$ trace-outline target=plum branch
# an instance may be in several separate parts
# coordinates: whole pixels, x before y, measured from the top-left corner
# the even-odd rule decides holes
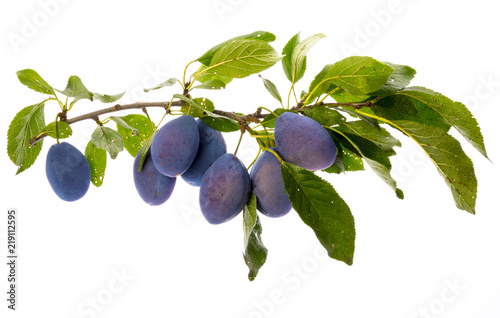
[[[122,104],[117,104],[111,107],[101,109],[71,118],[67,118],[67,111],[63,111],[58,114],[60,120],[70,125],[81,121],[90,119],[99,123],[99,116],[105,114],[126,110],[137,109],[146,110],[147,108],[154,107],[164,108],[169,114],[171,107],[181,107],[187,104],[182,100],[177,100],[175,101],[151,102],[139,102],[121,105]],[[261,120],[270,114],[261,112],[263,108],[260,107],[253,113],[242,115],[227,111],[214,109],[211,113],[234,120],[239,124],[242,132],[249,130],[248,122],[259,124]],[[319,107],[317,106],[334,107],[340,107],[344,106],[351,107],[358,109],[365,107],[370,107],[374,105],[371,101],[358,103],[326,103],[322,102],[315,104],[305,106],[300,103],[296,106],[290,108],[290,110],[301,112],[306,108]],[[29,142],[31,146],[33,146],[48,135],[44,133],[33,137],[32,137]]]

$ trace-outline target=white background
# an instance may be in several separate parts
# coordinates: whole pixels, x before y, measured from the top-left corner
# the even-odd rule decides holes
[[[0,10],[1,36],[0,80],[2,89],[1,144],[2,215],[0,222],[0,313],[7,317],[58,317],[304,317],[500,317],[500,279],[498,186],[500,153],[498,145],[499,127],[500,76],[498,36],[500,24],[494,2],[480,0],[467,3],[454,1],[279,1],[267,0],[151,1],[4,1]],[[62,202],[51,190],[44,173],[45,155],[53,140],[46,139],[41,155],[33,167],[19,175],[5,153],[8,123],[22,107],[34,104],[44,97],[18,83],[15,72],[27,68],[35,69],[50,85],[63,90],[70,75],[78,75],[90,90],[111,95],[127,90],[124,102],[169,100],[172,94],[180,92],[179,86],[144,94],[141,90],[174,76],[180,78],[185,65],[221,41],[257,30],[272,31],[278,38],[272,45],[280,52],[290,37],[300,31],[303,39],[318,32],[328,35],[309,52],[307,73],[297,86],[300,92],[324,66],[351,55],[368,55],[380,60],[409,65],[418,71],[412,84],[426,86],[467,104],[482,128],[491,163],[464,142],[464,149],[474,162],[478,181],[477,216],[456,209],[450,192],[432,164],[411,140],[394,131],[404,144],[392,160],[394,175],[407,197],[401,201],[372,171],[322,176],[331,182],[350,206],[355,217],[357,233],[353,267],[327,258],[312,232],[294,212],[278,220],[262,217],[264,241],[269,250],[268,260],[254,282],[249,282],[242,256],[241,215],[224,225],[209,225],[200,214],[197,204],[198,191],[179,179],[171,200],[157,208],[144,204],[135,191],[131,174],[133,158],[123,151],[114,162],[110,160],[102,188],[91,187],[85,198],[73,203]],[[211,98],[219,109],[250,113],[258,106],[278,107],[257,76],[232,82],[225,91],[200,91],[193,94]],[[18,311],[7,311],[6,209],[15,207],[19,212],[18,247]],[[90,121],[73,125],[74,134],[68,141],[83,151],[96,124]],[[261,74],[275,82],[284,97],[290,88],[279,64]],[[238,155],[248,165],[257,153],[256,143],[247,136]],[[85,113],[105,106],[98,102],[80,101],[72,114]],[[53,121],[58,109],[57,104],[46,104],[46,123]],[[225,135],[229,151],[234,151],[238,133]],[[157,120],[162,113],[150,112]]]

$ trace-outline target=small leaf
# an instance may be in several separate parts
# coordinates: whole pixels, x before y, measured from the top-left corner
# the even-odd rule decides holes
[[[244,259],[249,269],[248,277],[250,281],[253,281],[256,277],[260,269],[266,261],[268,251],[261,240],[262,228],[256,209],[256,198],[253,193],[243,212],[244,243]]]
[[[122,136],[125,149],[129,152],[132,157],[136,156],[144,145],[146,141],[153,132],[154,125],[151,120],[147,117],[143,115],[137,114],[131,114],[119,118],[127,124],[127,125],[138,131],[137,136],[132,130],[120,125],[117,126],[117,130]]]
[[[106,150],[110,155],[111,159],[115,159],[119,152],[123,151],[124,147],[122,136],[116,131],[112,129],[107,127],[100,126],[96,128],[91,137],[91,141],[94,147],[97,148]]]
[[[74,101],[70,104],[74,104],[77,101],[81,99],[88,99],[92,101],[93,99],[93,93],[88,90],[84,85],[79,77],[75,76],[70,76],[66,87],[64,91],[57,90],[59,92],[68,97],[74,97]]]
[[[218,49],[213,57],[209,66],[206,70],[212,73],[233,78],[242,78],[252,74],[261,72],[272,66],[282,58],[269,44],[263,41],[250,39],[237,39],[228,42]]]
[[[202,74],[198,76],[196,80],[202,83],[204,83],[212,81],[219,81],[223,83],[227,86],[233,79],[234,78],[224,76],[217,74],[210,73],[206,72],[208,73],[202,73]],[[200,72],[207,68],[207,66],[203,66],[200,71]]]
[[[354,253],[355,233],[354,219],[348,206],[329,183],[317,176],[312,172],[287,162],[283,162],[281,168],[285,189],[288,194],[293,207],[297,212],[305,224],[312,228],[320,242],[328,252],[330,257],[352,265]]]
[[[100,187],[102,185],[106,168],[107,160],[107,155],[105,150],[94,147],[93,142],[89,141],[86,147],[85,152],[85,156],[89,164],[91,175],[91,181],[96,187]]]
[[[212,113],[215,108],[213,102],[206,98],[200,98],[192,99],[183,95],[179,94],[174,94],[173,97],[180,99],[186,103],[181,107],[181,111],[183,114],[201,118],[210,115],[216,117],[221,117]]]
[[[54,89],[35,71],[31,69],[26,69],[16,72],[17,76],[21,83],[29,88],[41,93],[55,95]]]
[[[203,89],[217,90],[221,89],[225,89],[226,85],[226,84],[223,80],[217,79],[212,79],[196,86],[194,86],[194,88]]]
[[[231,119],[213,114],[203,117],[200,118],[201,122],[202,121],[210,127],[218,131],[224,132],[228,132],[239,131],[240,129],[239,124],[235,121]]]
[[[337,111],[324,106],[317,106],[315,107],[308,107],[304,108],[305,115],[313,119],[318,122],[322,125],[329,126],[337,125],[346,121],[346,118]]]
[[[110,95],[94,93],[93,94],[95,98],[103,103],[111,103],[115,102],[121,98],[122,98],[125,93],[125,92],[122,93],[114,95]]]
[[[137,137],[139,134],[139,130],[131,126],[121,117],[114,116],[110,116],[110,120],[111,119],[117,123],[117,127],[121,127],[132,131],[133,135]]]
[[[282,53],[283,56],[282,63],[285,74],[289,81],[293,83],[294,70],[293,68],[292,57],[294,49],[300,42],[300,33],[295,34],[287,43],[284,47]],[[303,64],[300,69],[305,71],[306,67],[306,59],[304,59]]]
[[[72,134],[72,130],[70,126],[70,125],[63,121],[58,121],[57,124],[57,131],[59,135],[58,138],[60,139],[64,139],[70,137]],[[56,122],[51,122],[53,123],[48,124],[43,130],[47,135],[55,139],[57,139],[56,128]]]
[[[179,81],[175,78],[170,78],[164,82],[151,88],[146,88],[145,87],[144,92],[147,92],[169,86],[172,86]]]
[[[39,141],[36,145],[31,146],[29,142],[31,138],[36,136],[43,132],[45,126],[44,111],[44,103],[38,103],[24,108],[16,114],[14,118],[11,122],[8,129],[8,136],[7,147],[9,158],[18,168],[16,174],[20,173],[32,166],[39,154],[42,148],[43,140]]]
[[[295,46],[291,55],[292,82],[295,83],[299,81],[303,76],[305,72],[306,66],[306,55],[313,46],[322,38],[327,37],[323,34],[316,34],[309,37]]]
[[[144,143],[143,147],[141,148],[139,162],[138,170],[139,172],[141,171],[145,161],[147,157],[148,152],[154,138],[158,130],[154,130],[149,137]]]
[[[272,42],[276,39],[275,35],[269,32],[265,31],[257,31],[252,33],[235,37],[227,41],[221,43],[213,47],[196,60],[207,66],[210,65],[212,59],[216,52],[223,46],[227,43],[233,40],[238,39],[253,39],[260,40],[266,42]]]
[[[272,96],[280,102],[281,105],[282,103],[282,99],[277,88],[276,88],[275,84],[259,75],[263,81],[265,87]]]

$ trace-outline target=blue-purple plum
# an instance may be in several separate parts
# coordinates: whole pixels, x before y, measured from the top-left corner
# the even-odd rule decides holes
[[[221,132],[213,129],[199,119],[196,121],[199,133],[199,146],[198,151],[194,160],[190,167],[182,174],[182,178],[189,184],[195,186],[200,186],[202,177],[210,166],[221,156],[227,152],[226,144]]]
[[[90,169],[88,162],[84,155],[75,147],[68,143],[63,142],[53,145],[48,151],[46,163],[46,174],[50,185],[59,198],[65,201],[75,201],[83,197],[87,192],[89,188],[91,176]]]
[[[153,139],[150,149],[153,162],[157,169],[163,174],[170,177],[175,177],[180,175],[186,171],[191,165],[197,153],[199,144],[199,134],[196,122],[193,117],[187,115],[183,115],[166,123],[163,127],[159,129],[156,135]]]
[[[286,215],[291,209],[291,203],[284,187],[283,179],[281,173],[281,164],[275,155],[268,151],[265,151],[257,160],[252,168],[250,175],[253,191],[257,200],[257,209],[266,216],[273,217],[280,217]],[[276,152],[277,148],[270,148]]]
[[[149,150],[141,170],[142,171],[138,171],[142,149],[135,158],[133,165],[133,176],[136,189],[139,195],[143,200],[145,202],[153,206],[161,205],[169,199],[174,189],[176,181],[176,178],[172,178],[164,175],[157,170],[153,162]]]
[[[242,162],[234,154],[226,153],[216,160],[203,176],[200,187],[200,195],[199,200],[202,213],[208,222],[212,224],[220,224],[229,221],[241,212],[249,199],[251,191],[251,181],[247,170]]]
[[[285,112],[277,118],[275,126],[275,140],[278,151],[283,160],[302,167],[310,171],[321,170],[330,167],[335,161],[337,154],[337,148],[332,138],[323,126],[311,118],[291,112]]]

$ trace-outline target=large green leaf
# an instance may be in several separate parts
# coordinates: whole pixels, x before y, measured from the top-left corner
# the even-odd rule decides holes
[[[378,112],[378,107],[372,109],[377,115],[377,119],[385,122],[398,129],[410,137],[421,146],[437,167],[438,171],[450,188],[456,204],[458,208],[474,214],[477,191],[477,182],[472,161],[465,153],[457,140],[448,134],[446,130],[432,125],[427,125],[417,121],[404,120],[400,119],[401,114],[386,112]],[[381,117],[382,115],[387,117]]]
[[[395,70],[389,77],[387,83],[383,85],[380,89],[375,92],[373,92],[369,95],[376,96],[384,96],[393,94],[398,91],[406,87],[410,82],[413,78],[416,73],[414,69],[408,66],[395,64],[386,62],[386,64],[394,68]]]
[[[312,228],[320,242],[328,252],[330,257],[352,265],[353,261],[355,241],[355,232],[354,219],[348,206],[329,183],[316,175],[312,172],[287,162],[283,162],[281,169],[285,189],[288,194],[293,207],[298,213],[304,223]]]
[[[346,121],[346,118],[337,111],[338,110],[331,109],[325,106],[317,106],[313,107],[308,107],[304,109],[305,115],[313,119],[322,125],[329,126],[337,125]]]
[[[241,78],[263,71],[272,66],[282,58],[267,42],[253,39],[236,39],[228,42],[218,49],[214,55],[209,66],[206,70],[208,72],[232,78]]]
[[[54,89],[35,71],[31,69],[27,69],[16,72],[17,76],[21,83],[29,88],[41,93],[53,95],[55,94]]]
[[[233,40],[238,39],[254,39],[266,42],[271,42],[275,40],[276,36],[270,32],[264,31],[256,31],[249,34],[238,36],[231,39],[227,41],[221,43],[213,47],[206,52],[200,57],[196,60],[207,66],[211,64],[211,61],[216,52],[223,46],[227,43]]]
[[[387,130],[382,127],[375,127],[361,120],[356,121],[351,121],[343,123],[337,129],[350,134],[356,135],[363,138],[367,139],[374,143],[383,150],[392,153],[395,146],[401,147],[401,142],[390,134]]]
[[[297,33],[290,39],[284,47],[282,51],[283,58],[282,59],[282,64],[284,72],[289,81],[293,83],[294,79],[294,69],[292,61],[292,57],[294,49],[300,42],[300,33]],[[301,78],[304,74],[306,67],[306,58],[305,58],[299,68],[303,73],[296,73],[296,78]]]
[[[77,101],[81,99],[88,99],[92,101],[93,99],[93,93],[88,90],[84,85],[81,80],[78,76],[70,76],[66,87],[65,90],[61,91],[58,90],[59,92],[68,97],[73,97],[74,99],[75,100],[71,103],[73,104]]]
[[[351,171],[359,171],[364,170],[364,166],[362,158],[356,154],[352,151],[343,146],[341,142],[334,136],[332,135],[337,148],[337,154],[335,162],[329,167],[323,170],[323,172],[340,174],[341,173]]]
[[[116,158],[119,152],[123,151],[124,147],[123,139],[120,133],[108,127],[98,126],[93,133],[91,137],[91,141],[95,148],[103,149],[107,151],[112,159]]]
[[[107,161],[107,155],[105,150],[94,147],[92,141],[89,141],[86,147],[85,152],[85,156],[89,164],[91,175],[91,181],[96,187],[100,187],[102,185],[104,177]]]
[[[331,66],[326,66],[318,75],[313,82],[315,86],[310,88],[310,92],[311,96],[317,96],[316,90],[324,91],[331,88],[331,83],[345,91],[355,95],[364,95],[378,90],[387,83],[390,75],[394,72],[394,68],[386,64],[380,62],[370,57],[356,56],[352,56],[337,62]]]
[[[422,87],[409,87],[391,96],[388,96],[376,102],[378,115],[394,119],[411,120],[447,129],[452,126],[482,154],[487,157],[484,141],[478,123],[471,113],[464,104],[454,101],[441,94]]]
[[[9,125],[7,139],[7,151],[10,159],[18,168],[16,175],[22,172],[32,166],[39,154],[43,144],[43,140],[41,140],[33,146],[30,145],[30,139],[43,132],[45,126],[44,111],[44,103],[40,103],[26,107],[19,111]]]
[[[267,249],[264,245],[261,238],[262,230],[261,224],[258,216],[257,215],[255,194],[252,195],[243,212],[244,245],[244,259],[249,269],[248,277],[251,282],[257,277],[258,272],[265,262],[267,258]]]

